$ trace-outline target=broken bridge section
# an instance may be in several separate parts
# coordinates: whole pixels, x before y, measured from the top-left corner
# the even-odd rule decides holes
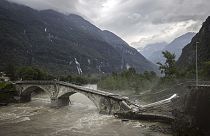
[[[125,98],[115,94],[98,90],[89,89],[87,88],[61,81],[18,81],[16,82],[15,83],[16,89],[18,92],[20,98],[20,102],[26,102],[31,100],[31,93],[37,89],[41,89],[42,90],[48,94],[51,101],[51,106],[53,107],[57,107],[69,105],[70,99],[69,101],[69,96],[70,96],[75,93],[79,93],[83,94],[89,98],[95,105],[99,111],[101,113],[108,114],[112,114],[116,112],[123,111],[127,111],[131,110],[131,106],[129,106],[130,102],[126,99]]]

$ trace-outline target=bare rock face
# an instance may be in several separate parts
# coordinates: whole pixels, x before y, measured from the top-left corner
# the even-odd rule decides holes
[[[176,118],[176,119],[173,125],[173,128],[177,135],[182,136],[209,136],[210,134],[210,86],[209,88],[193,89],[189,90],[185,95],[173,101],[174,105],[173,109],[173,114]]]

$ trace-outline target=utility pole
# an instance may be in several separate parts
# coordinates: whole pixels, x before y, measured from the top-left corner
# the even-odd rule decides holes
[[[197,47],[199,43],[200,42],[196,42],[196,88],[198,88],[198,58]]]

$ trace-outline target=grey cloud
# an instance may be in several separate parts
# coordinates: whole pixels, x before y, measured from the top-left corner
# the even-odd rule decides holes
[[[79,13],[76,9],[76,4],[77,6],[78,2],[77,0],[7,0],[9,1],[25,5],[33,8],[38,10],[53,9],[63,13]]]
[[[141,41],[149,41],[154,42],[153,39],[158,40],[162,40],[166,41],[171,40],[182,33],[189,31],[196,31],[200,28],[201,22],[205,21],[210,12],[210,7],[209,9],[210,1],[208,0],[8,0],[11,1],[21,3],[36,9],[47,9],[51,8],[64,13],[75,13],[81,15],[96,25],[103,29],[107,29],[117,34],[130,43],[134,42],[137,43],[142,43],[138,45],[141,46],[146,43]],[[164,39],[164,35],[169,38]],[[142,36],[145,38],[141,40]],[[169,26],[172,25],[172,27]]]

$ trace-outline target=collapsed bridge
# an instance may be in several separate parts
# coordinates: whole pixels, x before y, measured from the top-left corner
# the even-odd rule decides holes
[[[40,89],[47,93],[48,94],[51,101],[51,105],[52,107],[56,107],[65,106],[69,104],[70,101],[68,97],[76,93],[79,93],[83,94],[89,98],[95,105],[99,111],[101,113],[112,114],[116,112],[122,111],[126,111],[131,110],[131,103],[124,97],[111,93],[98,90],[89,89],[84,87],[61,81],[16,81],[15,84],[16,89],[18,92],[20,101],[22,102],[26,102],[31,100],[31,95],[35,90]]]

